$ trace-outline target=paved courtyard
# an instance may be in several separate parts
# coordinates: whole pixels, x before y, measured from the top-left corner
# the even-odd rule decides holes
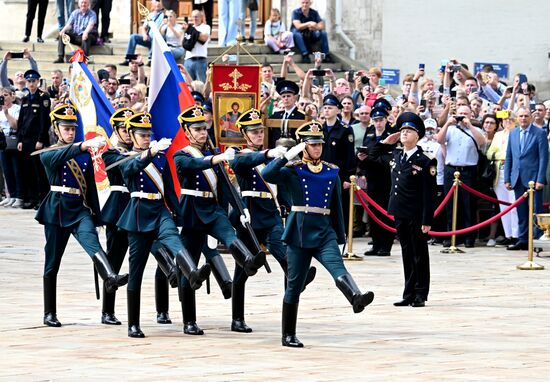
[[[550,380],[550,259],[540,257],[535,260],[547,268],[542,271],[518,271],[515,267],[526,260],[526,251],[511,252],[501,248],[475,247],[462,254],[440,254],[440,246],[430,246],[432,278],[430,298],[426,308],[396,308],[391,304],[400,298],[403,280],[399,245],[395,245],[390,258],[367,258],[363,261],[345,263],[362,289],[375,291],[375,301],[362,314],[355,314],[324,269],[318,269],[317,278],[303,294],[299,312],[298,336],[306,344],[304,349],[285,349],[280,345],[281,310],[284,276],[275,261],[271,258],[272,275],[262,270],[247,285],[247,322],[255,331],[249,335],[230,332],[231,303],[223,298],[216,284],[212,282],[212,294],[207,295],[205,286],[197,292],[198,323],[206,331],[204,336],[195,337],[182,334],[181,315],[176,290],[171,290],[171,315],[174,325],[156,325],[153,286],[155,261],[149,261],[144,279],[141,318],[145,339],[129,339],[126,332],[126,300],[125,287],[119,294],[116,311],[124,325],[116,327],[100,325],[101,302],[95,299],[91,261],[72,238],[63,260],[58,280],[58,316],[64,327],[52,328],[42,326],[42,305],[43,229],[33,220],[34,212],[0,208],[0,380],[177,380],[200,381],[371,381],[546,381]],[[367,239],[362,238],[355,241],[355,248],[359,254],[367,249]],[[227,255],[226,260],[232,269],[232,261]]]

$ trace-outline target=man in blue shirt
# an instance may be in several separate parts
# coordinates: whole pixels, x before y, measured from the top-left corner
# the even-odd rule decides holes
[[[311,61],[309,57],[311,46],[314,42],[320,41],[321,47],[321,52],[325,54],[324,62],[332,62],[332,59],[329,53],[328,38],[325,29],[325,24],[316,10],[310,8],[311,4],[311,0],[300,0],[301,7],[294,10],[292,14],[292,25],[291,30],[293,34],[295,44],[302,55],[302,63],[310,63]]]
[[[66,24],[59,33],[58,48],[58,59],[53,62],[56,63],[64,63],[64,58],[65,44],[63,43],[62,38],[65,34],[69,36],[71,42],[80,45],[86,56],[89,56],[90,47],[96,42],[98,36],[96,27],[97,21],[97,17],[94,11],[90,9],[90,5],[89,0],[78,0],[79,9],[72,12]]]

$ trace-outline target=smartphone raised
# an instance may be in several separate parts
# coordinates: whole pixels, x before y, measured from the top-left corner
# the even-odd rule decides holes
[[[518,73],[518,79],[520,87],[523,83],[527,82],[527,78],[525,74],[520,73],[519,75]]]
[[[347,81],[351,83],[355,80],[354,79],[355,71],[353,70],[349,70],[347,74]]]
[[[420,106],[423,106],[424,108],[425,110],[427,106],[427,101],[426,99],[422,99],[420,102]]]
[[[127,62],[128,61],[136,60],[138,57],[138,55],[137,54],[127,54],[125,58],[126,58]]]
[[[326,73],[324,69],[313,69],[312,72],[313,76],[318,77],[324,77]]]
[[[379,82],[379,86],[385,86],[386,84],[386,80],[384,78],[380,78]]]
[[[425,69],[425,65],[424,63],[420,63],[418,67],[419,70],[423,70]]]
[[[11,58],[14,59],[23,59],[24,57],[24,53],[22,52],[11,52]]]
[[[0,96],[0,106],[4,106],[5,100],[4,96]]]
[[[496,113],[496,117],[501,119],[505,119],[509,117],[510,114],[508,110],[498,110]]]

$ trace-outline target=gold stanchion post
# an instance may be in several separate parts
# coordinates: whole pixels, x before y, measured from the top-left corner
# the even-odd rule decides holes
[[[456,231],[457,227],[458,199],[458,195],[460,182],[459,178],[461,173],[457,171],[458,172],[454,172],[454,185],[455,187],[453,195],[453,199],[452,222],[452,231]],[[453,234],[451,237],[451,246],[442,250],[441,249],[441,253],[464,253],[464,251],[456,247],[456,235]]]
[[[363,260],[363,257],[359,255],[353,253],[353,230],[354,208],[354,195],[356,188],[356,176],[350,176],[350,184],[351,182],[350,189],[349,210],[348,229],[347,252],[343,256],[343,260],[352,260],[356,261],[359,260]]]
[[[522,270],[543,270],[544,266],[538,264],[533,261],[533,228],[534,220],[533,222],[534,208],[534,188],[535,184],[532,180],[528,184],[529,188],[528,193],[529,211],[528,225],[528,261],[522,264],[517,266],[517,269]]]

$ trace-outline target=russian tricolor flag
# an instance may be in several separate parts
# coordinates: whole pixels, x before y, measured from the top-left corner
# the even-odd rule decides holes
[[[151,74],[148,107],[152,117],[153,139],[172,138],[172,144],[166,153],[171,171],[176,193],[180,196],[180,187],[174,163],[172,157],[175,152],[188,145],[188,140],[180,126],[177,118],[182,111],[195,104],[195,103],[173,56],[170,49],[162,37],[156,25],[150,21],[149,25],[153,30]]]

